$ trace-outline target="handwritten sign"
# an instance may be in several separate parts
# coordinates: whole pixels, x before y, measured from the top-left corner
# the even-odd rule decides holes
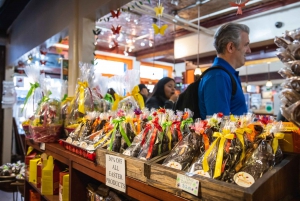
[[[113,188],[123,192],[126,192],[125,171],[125,162],[124,158],[119,157],[112,155],[106,154],[106,185]]]
[[[198,196],[199,185],[199,181],[189,177],[181,174],[177,174],[176,185],[176,187],[181,189],[194,195]]]

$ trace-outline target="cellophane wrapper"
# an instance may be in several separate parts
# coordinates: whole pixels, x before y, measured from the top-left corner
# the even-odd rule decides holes
[[[173,148],[168,156],[164,161],[162,165],[180,170],[186,170],[191,164],[194,158],[195,158],[199,157],[200,153],[201,141],[201,136],[192,131],[187,135]]]
[[[275,162],[275,158],[272,152],[272,148],[267,140],[261,140],[260,144],[258,145],[257,149],[255,149],[251,157],[246,161],[244,167],[240,168],[240,172],[245,172],[249,174],[253,177],[255,181],[271,168],[274,166]]]
[[[63,122],[61,116],[60,102],[56,100],[50,100],[52,101],[43,102],[40,106],[36,113],[32,122],[30,128],[32,132],[32,137],[35,142],[53,142],[57,141],[60,137],[62,132],[63,126]]]

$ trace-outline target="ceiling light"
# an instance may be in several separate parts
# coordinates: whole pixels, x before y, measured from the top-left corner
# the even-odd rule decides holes
[[[267,88],[268,87],[272,87],[272,83],[270,79],[270,62],[267,63],[268,69],[268,81],[266,83]]]
[[[132,48],[131,47],[127,50],[130,52],[132,52]]]
[[[124,54],[126,56],[128,56],[128,54],[125,49]]]
[[[27,62],[29,65],[31,62],[31,60],[28,59]]]
[[[149,46],[152,47],[152,44],[150,40],[149,42]]]
[[[273,85],[271,81],[269,79],[266,83],[267,88],[268,87],[272,87]]]
[[[53,45],[55,47],[67,49],[69,48],[69,45],[57,43]]]
[[[194,73],[194,75],[201,75],[202,73],[201,69],[199,68],[201,67],[196,67]]]
[[[112,48],[112,46],[113,45],[109,44],[109,48]]]
[[[142,41],[140,45],[142,46],[145,46],[145,43],[143,42]]]
[[[138,20],[136,19],[135,18],[134,22],[137,26],[138,23]]]
[[[97,45],[97,41],[96,42],[95,40],[94,45]]]

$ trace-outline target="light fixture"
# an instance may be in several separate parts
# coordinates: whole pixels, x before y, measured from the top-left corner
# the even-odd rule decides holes
[[[267,88],[268,87],[272,87],[273,85],[270,79],[270,62],[267,63],[268,69],[268,81],[266,83]]]
[[[173,67],[172,76],[175,80],[176,75],[175,64],[175,51],[173,51]],[[176,37],[176,25],[175,22],[173,28],[175,29],[173,30],[175,34]],[[175,43],[175,41],[173,42]],[[175,46],[175,44],[173,45]],[[149,42],[150,44],[150,41]]]
[[[149,46],[152,47],[153,46],[151,41],[149,39]]]
[[[145,46],[145,43],[143,42],[142,41],[140,45],[142,46]]]
[[[195,68],[194,75],[195,76],[194,80],[197,81],[199,78],[200,80],[200,74],[201,76],[202,72],[199,66],[199,56],[200,40],[200,32],[199,28],[200,24],[200,20],[198,20],[198,45],[197,60],[197,67]],[[198,19],[200,16],[200,4],[198,7]]]

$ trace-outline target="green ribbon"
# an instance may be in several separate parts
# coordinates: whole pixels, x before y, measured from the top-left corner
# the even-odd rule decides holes
[[[168,142],[169,150],[171,150],[171,139],[172,141],[171,132],[166,128],[169,128],[172,124],[172,122],[171,121],[167,121],[163,123],[162,126],[163,131],[162,134],[163,134],[161,137],[160,135],[161,139],[161,143],[159,147],[159,154],[161,153],[161,149],[163,137],[164,134],[165,135],[169,138],[169,144]]]
[[[104,99],[111,103],[114,103],[114,99],[112,95],[108,93],[106,93],[104,97]]]
[[[64,96],[61,101],[62,102],[64,102],[68,96],[67,94],[64,94]]]
[[[51,99],[49,97],[52,93],[50,90],[47,95],[43,96],[41,100],[38,104],[39,105],[40,105],[45,102],[49,101]]]
[[[122,118],[112,120],[112,124],[114,125],[113,133],[111,138],[109,150],[112,150],[112,147],[115,136],[115,135],[116,130],[119,126],[120,132],[123,138],[128,146],[128,148],[131,144],[131,143],[128,138],[123,128],[122,127],[121,123],[125,121],[127,119],[124,117],[120,117]]]
[[[27,103],[29,98],[31,97],[35,90],[36,89],[41,86],[38,84],[40,83],[35,82],[34,84],[30,83],[30,87],[31,86],[27,94],[25,99],[23,108],[22,109],[22,113],[24,109],[26,104]]]
[[[172,124],[172,122],[171,121],[167,121],[163,123],[162,126],[163,131],[165,131],[168,126],[169,128]]]
[[[149,121],[151,121],[153,119],[152,116],[148,116],[147,119]]]
[[[183,129],[186,124],[193,123],[193,119],[191,118],[187,118],[187,119],[182,121],[180,127],[181,131]]]

